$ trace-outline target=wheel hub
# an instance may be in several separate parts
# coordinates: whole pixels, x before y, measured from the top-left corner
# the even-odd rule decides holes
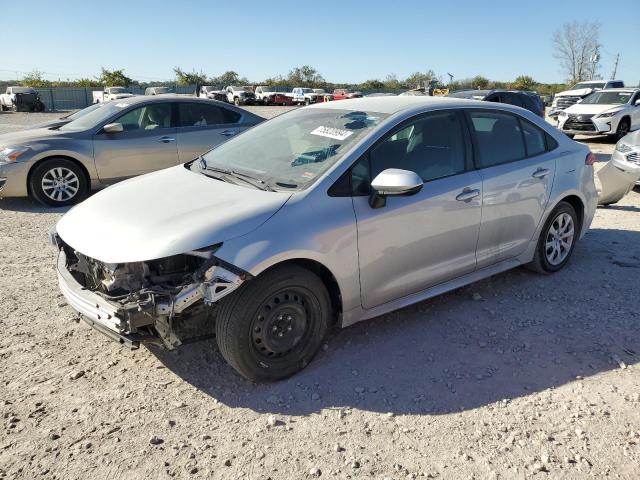
[[[277,296],[262,305],[252,327],[252,338],[254,346],[260,354],[269,357],[280,357],[290,352],[300,341],[307,330],[308,320],[303,298],[299,295],[291,293],[285,293]]]

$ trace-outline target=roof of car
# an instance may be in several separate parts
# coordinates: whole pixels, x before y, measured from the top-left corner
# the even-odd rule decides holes
[[[378,96],[376,97],[366,97],[313,104],[307,108],[333,109],[346,110],[359,110],[389,114],[393,114],[410,108],[427,106],[430,107],[454,107],[458,106],[467,107],[474,102],[480,107],[486,108],[487,102],[465,99],[447,97],[413,96]]]

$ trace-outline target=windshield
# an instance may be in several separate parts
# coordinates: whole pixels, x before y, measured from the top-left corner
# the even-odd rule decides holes
[[[303,88],[300,90],[304,93],[313,93],[313,90],[310,88]]]
[[[310,185],[326,170],[341,159],[349,148],[369,133],[388,115],[370,112],[312,108],[297,110],[280,116],[260,124],[237,137],[222,144],[203,156],[208,169],[232,170],[238,173],[252,176],[275,189],[303,189]],[[195,168],[201,168],[199,162],[194,162]]]
[[[592,93],[583,99],[582,104],[619,105],[628,103],[632,94],[631,92],[600,91]]]
[[[113,87],[109,89],[109,93],[113,94],[124,93],[128,93],[124,87]]]
[[[102,103],[103,106],[95,109],[86,114],[82,115],[59,129],[61,131],[69,131],[74,132],[87,130],[96,127],[113,115],[122,111],[130,105],[126,103],[118,103],[116,100],[111,102]]]
[[[171,88],[167,87],[154,87],[154,90],[156,94],[160,94],[171,93]]]
[[[313,89],[313,92],[320,94],[324,94],[326,93],[324,89]]]
[[[448,96],[450,97],[461,98],[471,99],[482,100],[486,97],[489,92],[488,90],[463,90],[465,91],[450,92]]]
[[[590,88],[604,88],[606,82],[581,82],[576,84],[569,90],[576,90]]]
[[[103,106],[105,104],[103,103],[97,103],[90,105],[90,106],[75,112],[65,117],[66,118],[72,120],[74,120],[83,116]]]

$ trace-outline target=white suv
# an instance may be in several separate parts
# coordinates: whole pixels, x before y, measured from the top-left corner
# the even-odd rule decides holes
[[[558,118],[558,128],[571,137],[577,134],[582,135],[614,135],[619,139],[623,137],[629,132],[640,128],[640,89],[608,89],[594,92],[576,104],[559,113]]]

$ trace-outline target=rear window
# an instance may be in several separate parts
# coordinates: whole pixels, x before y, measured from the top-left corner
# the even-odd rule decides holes
[[[484,168],[498,165],[525,158],[526,154],[523,137],[518,119],[514,115],[496,112],[470,111],[471,125],[476,137],[479,156],[479,167]]]

